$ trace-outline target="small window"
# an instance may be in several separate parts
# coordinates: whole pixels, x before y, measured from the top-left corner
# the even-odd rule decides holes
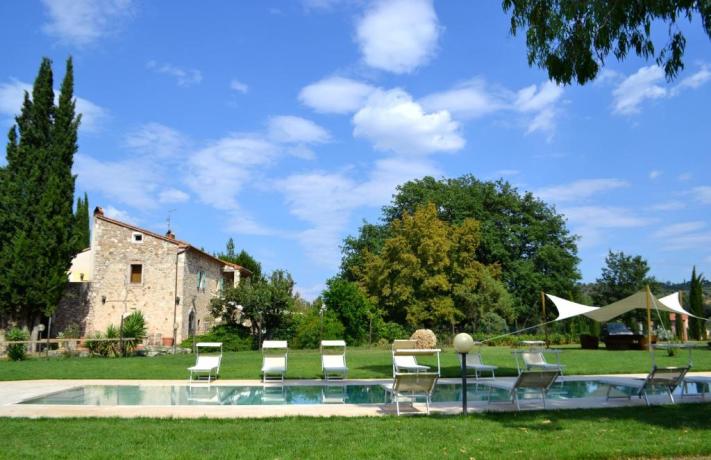
[[[198,291],[202,291],[203,292],[205,291],[206,281],[206,275],[204,271],[198,271],[197,276],[197,287]]]
[[[130,283],[133,284],[141,284],[142,282],[142,264],[131,264],[130,269]]]
[[[137,243],[142,243],[143,241],[143,235],[142,233],[134,232],[132,235],[132,242]]]

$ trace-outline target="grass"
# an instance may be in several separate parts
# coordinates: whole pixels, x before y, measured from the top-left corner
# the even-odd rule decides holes
[[[194,355],[169,355],[150,358],[141,357],[119,358],[36,358],[20,362],[0,361],[0,380],[63,379],[183,379],[187,377],[186,368],[194,363]],[[582,350],[578,348],[565,348],[561,354],[561,362],[566,365],[566,375],[592,374],[647,373],[651,365],[649,353],[645,351],[630,351]],[[389,350],[358,348],[349,348],[347,355],[350,378],[386,378],[391,376],[391,355]],[[222,379],[260,379],[261,354],[257,351],[224,353],[221,374]],[[299,379],[321,378],[319,350],[291,350],[289,354],[287,378]],[[504,376],[517,374],[510,347],[485,347],[482,352],[485,362],[500,366],[497,375]],[[451,350],[444,350],[441,356],[442,372],[444,377],[455,377],[459,375],[457,355]],[[693,351],[694,371],[711,371],[711,350],[701,348]],[[686,365],[687,355],[684,351],[671,359],[662,351],[657,351],[655,355],[659,366]],[[424,358],[422,362],[436,366],[434,358]]]
[[[0,437],[3,441],[2,457],[7,459],[56,458],[380,458],[396,459],[439,458],[562,458],[701,457],[711,453],[711,404],[691,404],[686,405],[567,411],[508,413],[442,417],[304,418],[199,420],[154,419],[0,419]]]

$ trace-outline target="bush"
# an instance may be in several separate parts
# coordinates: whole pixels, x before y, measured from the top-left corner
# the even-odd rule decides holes
[[[247,351],[255,348],[254,340],[248,328],[239,325],[223,324],[214,327],[206,334],[184,340],[180,345],[183,348],[193,348],[193,343],[204,342],[222,342],[224,351]]]
[[[12,344],[7,346],[7,353],[9,358],[14,361],[24,360],[26,357],[27,344]],[[29,340],[29,336],[28,332],[20,328],[14,327],[7,332],[5,337],[7,341],[24,341]]]
[[[483,333],[492,334],[500,334],[508,332],[508,327],[506,323],[505,319],[493,312],[486,312],[482,317],[480,322],[480,326]]]
[[[144,316],[140,311],[134,311],[123,320],[123,331],[122,336],[128,338],[134,338],[137,340],[128,341],[124,342],[125,351],[130,352],[134,351],[137,346],[141,343],[146,336],[147,332],[147,329]]]
[[[385,339],[388,343],[392,343],[393,340],[399,339],[403,339],[409,336],[407,330],[401,325],[397,323],[393,322],[383,322],[378,325],[377,332],[378,338],[381,340]]]
[[[432,330],[426,329],[419,329],[414,332],[410,338],[411,340],[415,340],[417,343],[417,348],[422,349],[431,349],[436,347],[437,343],[437,339],[435,335]]]
[[[114,340],[92,340],[90,339],[86,341],[85,345],[89,350],[92,355],[96,355],[104,357],[114,357],[119,356],[120,352],[119,337],[120,339],[119,328],[113,325],[108,325],[106,332],[103,336],[100,332],[96,332],[93,337],[93,339],[116,339]]]
[[[476,333],[472,335],[474,340],[486,342],[485,344],[493,346],[510,346],[515,345],[522,341],[545,340],[545,336],[542,334],[516,334],[498,338],[493,340],[488,340],[492,337],[490,334]],[[560,333],[549,333],[548,336],[549,344],[554,345],[563,345],[567,344],[578,343],[579,337]]]
[[[293,343],[295,348],[319,348],[321,340],[335,340],[344,338],[345,329],[335,312],[327,310],[324,312],[322,321],[319,312],[314,309],[302,317],[297,323],[296,328],[296,332]]]

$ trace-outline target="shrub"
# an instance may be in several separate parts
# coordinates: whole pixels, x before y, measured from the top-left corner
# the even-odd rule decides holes
[[[14,361],[24,360],[26,357],[27,344],[12,344],[7,346],[7,353],[9,358]],[[29,335],[26,330],[15,327],[6,332],[6,341],[24,341],[29,340]]]
[[[107,327],[106,333],[102,335],[100,332],[96,332],[93,337],[93,339],[116,339],[114,340],[87,340],[85,345],[89,350],[92,355],[96,355],[104,357],[112,357],[119,356],[120,352],[119,337],[120,339],[119,328],[112,324]]]
[[[124,342],[125,351],[132,352],[143,340],[146,337],[147,329],[144,316],[140,311],[134,311],[123,320],[123,337],[131,338],[135,338],[135,340]]]
[[[437,343],[437,339],[435,335],[432,330],[426,329],[419,329],[414,332],[410,338],[411,340],[415,340],[417,343],[417,348],[422,349],[431,349],[436,347]]]
[[[397,323],[393,322],[383,322],[378,325],[377,333],[380,340],[384,339],[390,344],[394,340],[399,339],[403,339],[408,337],[408,333],[406,329],[401,325]]]
[[[493,312],[487,312],[482,316],[480,324],[483,333],[492,334],[499,334],[506,333],[508,329],[505,319]]]
[[[254,349],[254,341],[250,333],[249,329],[240,325],[224,324],[213,327],[208,333],[190,338],[183,341],[180,345],[183,348],[192,348],[194,342],[222,342],[224,351],[245,351]]]
[[[319,312],[314,309],[302,317],[298,322],[294,339],[294,344],[295,348],[319,348],[321,340],[328,340],[343,339],[345,330],[344,326],[339,320],[335,312],[327,310],[323,313],[323,319]]]

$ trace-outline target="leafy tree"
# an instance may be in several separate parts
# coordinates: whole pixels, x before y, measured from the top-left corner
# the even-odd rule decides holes
[[[514,36],[521,30],[525,31],[528,50],[528,63],[546,69],[550,78],[560,84],[568,84],[575,79],[581,85],[596,78],[607,57],[612,53],[620,61],[624,60],[630,51],[646,59],[654,57],[658,65],[663,66],[667,79],[672,80],[684,68],[683,57],[686,40],[676,21],[685,18],[690,21],[697,12],[700,16],[706,33],[711,37],[711,2],[694,0],[631,0],[625,1],[591,0],[503,0],[503,9],[511,14],[511,32]],[[667,27],[667,41],[657,52],[652,36],[652,25],[655,21],[662,23]]]
[[[285,327],[289,320],[289,313],[294,305],[293,280],[288,272],[281,270],[275,270],[268,278],[248,278],[242,281],[238,286],[225,289],[221,296],[212,300],[210,306],[212,317],[220,318],[227,324],[236,326],[247,321],[253,335],[261,337],[263,330],[267,339],[276,336]]]
[[[529,193],[522,194],[505,181],[486,182],[467,175],[459,178],[438,180],[430,177],[408,182],[400,186],[391,204],[383,209],[384,225],[364,224],[357,237],[346,238],[343,248],[342,276],[350,280],[356,280],[354,274],[363,263],[362,257],[365,252],[378,253],[388,235],[388,224],[408,213],[412,214],[418,206],[434,202],[439,218],[450,224],[459,225],[466,219],[476,219],[479,223],[480,238],[476,250],[476,260],[486,265],[499,265],[501,272],[501,279],[511,296],[515,322],[531,324],[540,319],[540,290],[576,298],[578,293],[576,283],[579,279],[576,237],[570,234],[565,224],[565,219],[552,208]]]
[[[313,307],[297,320],[294,337],[294,346],[297,348],[319,348],[321,340],[327,340],[342,339],[345,333],[345,329],[336,312],[327,310],[321,315],[319,309]]]
[[[643,289],[648,285],[652,286],[656,284],[654,278],[648,276],[649,268],[647,261],[640,256],[625,255],[623,251],[617,252],[609,251],[608,255],[605,260],[605,267],[603,267],[601,277],[597,279],[592,292],[592,299],[596,305],[603,306],[631,295]]]
[[[254,279],[262,279],[262,274],[261,263],[259,262],[246,251],[242,249],[239,254],[235,254],[235,247],[233,239],[230,237],[226,245],[226,253],[217,254],[216,256],[221,259],[228,262],[237,264],[247,269],[252,273],[251,278]]]
[[[73,67],[71,58],[67,60],[66,71],[57,105],[55,105],[51,61],[45,58],[42,62],[32,90],[32,97],[25,93],[22,109],[8,135],[7,160],[0,187],[0,267],[0,312],[31,327],[42,316],[48,316],[53,313],[67,283],[66,274],[76,250],[73,207],[75,178],[72,174],[73,157],[77,150],[77,132],[81,117],[75,113],[75,102],[73,94]]]
[[[90,247],[90,218],[88,198],[87,194],[85,192],[83,200],[80,196],[77,200],[77,204],[75,214],[75,228],[74,232],[77,243],[76,252],[79,252],[89,247]]]
[[[339,278],[332,278],[327,283],[327,288],[323,293],[323,298],[327,311],[334,312],[345,328],[345,340],[350,344],[355,345],[364,342],[370,333],[375,313],[375,309],[367,297],[355,283]]]
[[[497,286],[498,267],[487,266],[476,260],[476,248],[480,239],[478,222],[468,218],[459,225],[450,225],[438,218],[434,203],[416,208],[413,214],[405,214],[389,224],[388,235],[378,253],[373,253],[366,249],[362,255],[363,265],[354,268],[354,277],[373,302],[383,310],[387,320],[418,327],[447,327],[453,329],[460,320],[480,317],[487,310],[497,311],[507,316],[511,314],[509,301],[505,290]]]
[[[689,299],[690,312],[695,315],[700,317],[704,317],[703,281],[703,275],[701,274],[697,275],[695,267],[693,266],[690,286]],[[705,338],[705,322],[706,321],[694,318],[689,318],[690,324],[689,331],[692,339],[701,340]]]

